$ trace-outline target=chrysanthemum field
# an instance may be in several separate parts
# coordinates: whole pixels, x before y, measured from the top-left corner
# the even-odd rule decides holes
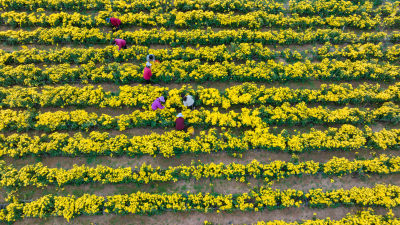
[[[116,224],[182,224],[333,225],[400,224],[400,1],[385,0],[22,0],[0,0],[0,224]],[[151,67],[151,84],[146,84],[143,75],[147,54],[154,54],[157,60]],[[194,127],[194,133],[174,129],[177,113],[183,113],[186,127]],[[160,96],[165,96],[164,109],[152,110],[151,103]],[[122,29],[115,31],[106,20],[110,17],[120,18]],[[193,109],[183,105],[181,95],[192,95],[195,101]],[[111,43],[116,37],[127,42],[127,49],[120,49]]]

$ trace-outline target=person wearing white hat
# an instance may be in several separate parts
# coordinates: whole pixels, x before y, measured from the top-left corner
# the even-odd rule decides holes
[[[175,124],[176,130],[183,130],[185,129],[185,125],[183,115],[184,114],[180,113],[177,116],[177,118],[175,122],[176,126]]]
[[[150,54],[146,56],[146,61],[148,62],[155,61],[155,55],[154,54]]]
[[[143,75],[144,80],[145,78],[146,84],[150,84],[150,79],[152,75],[151,69],[151,65],[153,65],[149,62],[146,62],[146,67],[144,68]]]

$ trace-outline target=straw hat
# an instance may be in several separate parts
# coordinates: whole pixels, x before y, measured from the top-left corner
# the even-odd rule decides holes
[[[188,129],[187,127],[187,132],[192,135],[194,135],[194,128],[193,127],[189,127]]]

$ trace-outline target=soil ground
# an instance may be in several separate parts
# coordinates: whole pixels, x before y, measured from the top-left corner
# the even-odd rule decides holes
[[[72,224],[124,225],[133,224],[188,224],[193,225],[202,224],[206,220],[218,224],[249,224],[264,220],[277,220],[292,221],[317,218],[323,218],[340,219],[348,213],[354,213],[367,208],[357,207],[343,207],[319,209],[313,209],[305,206],[298,208],[290,208],[275,210],[266,210],[259,212],[218,212],[203,213],[195,211],[187,212],[167,212],[156,215],[115,215],[79,216],[68,223],[63,217],[52,217],[43,219],[29,218],[16,222],[15,225],[22,225],[41,224],[45,225]],[[138,167],[144,163],[165,168],[172,166],[189,165],[193,162],[201,161],[203,163],[249,163],[255,159],[262,163],[268,163],[276,160],[291,161],[294,156],[285,152],[276,152],[256,150],[249,150],[240,158],[235,158],[226,153],[198,154],[199,155],[188,154],[169,158],[145,156],[132,158],[128,157],[111,157],[107,156],[89,157],[27,157],[19,159],[5,158],[6,163],[12,164],[17,168],[40,162],[45,166],[69,169],[74,165],[86,165],[90,166],[103,165],[113,167]],[[60,188],[53,186],[42,188],[26,187],[19,190],[19,194],[22,199],[36,199],[46,194],[81,196],[85,193],[100,195],[128,194],[137,191],[144,191],[154,193],[195,192],[211,192],[223,194],[233,194],[246,192],[265,184],[262,180],[250,179],[245,183],[220,179],[202,179],[173,182],[144,184],[145,185],[127,184],[101,184],[95,183],[76,186],[70,185]],[[324,177],[320,175],[299,177],[295,176],[275,181],[271,187],[275,189],[296,189],[306,192],[311,189],[320,188],[325,190],[340,189],[350,189],[354,187],[372,187],[378,184],[387,184],[400,185],[400,173],[382,176],[377,175],[367,176],[346,175],[341,177],[335,176]],[[389,150],[361,149],[357,151],[332,151],[308,152],[297,155],[300,161],[306,161],[311,160],[323,163],[334,157],[345,157],[350,160],[362,158],[366,159],[384,154],[392,156],[400,156],[399,150]],[[394,83],[359,81],[345,82],[313,80],[304,82],[276,82],[272,83],[256,82],[267,87],[284,87],[317,89],[323,84],[351,83],[355,87],[366,82],[373,84],[379,84],[383,89]],[[216,88],[222,91],[230,87],[242,84],[238,82],[214,82],[198,83],[192,82],[178,84],[172,83],[166,84],[162,83],[158,85],[170,88],[180,88],[184,85],[201,86],[211,88]],[[136,128],[123,131],[109,130],[112,136],[121,134],[132,135],[145,135],[155,132],[160,134],[173,128]],[[297,130],[304,132],[314,128],[323,130],[328,129],[326,125],[309,125],[305,126],[279,126],[271,129],[277,132],[286,129],[293,133]],[[272,49],[281,51],[287,48],[293,50],[302,51],[323,45],[267,45]],[[100,109],[93,107],[89,107],[84,110],[99,113],[105,113],[113,116],[128,113],[132,109]],[[377,123],[370,126],[374,132],[384,129],[400,128],[397,124]],[[105,83],[94,86],[100,86],[106,91],[119,92],[119,85]],[[21,50],[23,46],[14,46],[1,44],[0,49],[11,52]],[[35,48],[43,50],[51,50],[56,46],[29,44],[26,48]],[[83,48],[88,46],[82,45],[64,44],[56,47]],[[4,202],[6,195],[6,190],[0,189],[0,202]],[[388,210],[381,208],[373,207],[376,213],[385,214]],[[153,49],[169,48],[169,45],[149,45]],[[20,29],[0,25],[0,31]],[[92,44],[92,48],[102,48],[109,45],[105,44]],[[400,217],[400,206],[393,210],[396,216]],[[132,31],[143,28],[128,27],[123,30]],[[41,111],[56,111],[62,109],[54,108],[48,108]],[[39,135],[44,132],[31,131],[29,135]],[[110,27],[101,27],[106,32],[111,31]],[[367,107],[364,105],[349,105],[349,107]],[[214,28],[215,31],[227,30],[224,28]],[[81,88],[83,84],[72,84]],[[36,28],[24,28],[24,30],[32,30]],[[68,131],[70,135],[78,131]],[[128,85],[138,85],[137,82]],[[286,63],[282,58],[277,59]],[[355,31],[358,35],[361,31]],[[39,68],[44,64],[38,64]],[[72,110],[68,108],[62,110]],[[342,47],[346,45],[338,45]],[[4,133],[8,135],[12,133]]]

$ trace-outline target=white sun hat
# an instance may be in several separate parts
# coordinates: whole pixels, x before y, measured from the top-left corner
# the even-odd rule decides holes
[[[177,116],[178,118],[181,117],[183,118],[183,114],[181,113],[180,112]]]

